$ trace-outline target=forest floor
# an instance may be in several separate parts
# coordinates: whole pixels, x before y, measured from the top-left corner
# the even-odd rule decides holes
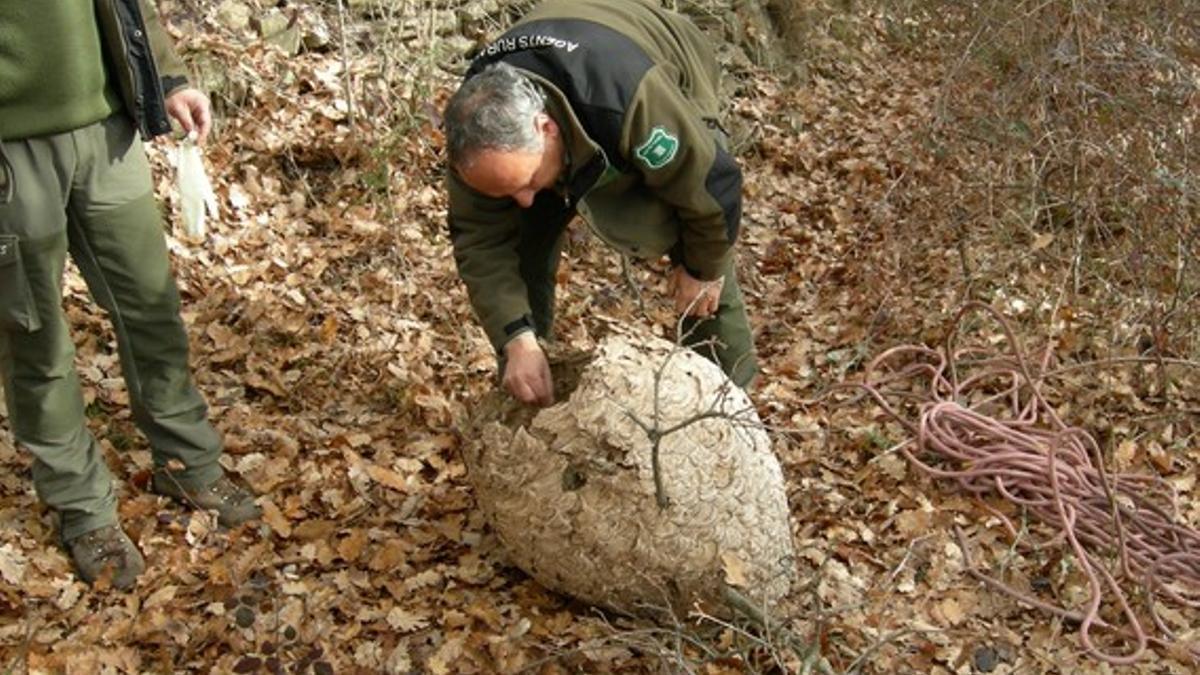
[[[510,564],[477,510],[459,452],[471,408],[493,385],[493,354],[471,312],[448,245],[437,114],[457,80],[430,51],[388,56],[404,35],[346,50],[336,42],[295,55],[181,4],[166,16],[190,62],[209,71],[220,118],[205,157],[221,207],[202,243],[180,237],[170,139],[149,144],[189,327],[195,377],[227,442],[226,465],[263,496],[263,522],[227,531],[148,492],[150,455],[130,416],[111,330],[74,270],[67,277],[65,306],[74,327],[90,419],[118,482],[122,523],[147,557],[148,570],[130,594],[90,588],[77,581],[56,541],[53,518],[35,499],[28,455],[0,436],[0,672],[728,673],[797,671],[800,655],[760,632],[690,616],[668,627],[604,613],[548,591]],[[1088,601],[1087,583],[1067,547],[1014,542],[999,514],[1010,516],[1027,540],[1047,528],[993,495],[974,496],[922,472],[894,449],[907,433],[867,397],[817,397],[832,384],[860,379],[866,362],[893,345],[942,345],[963,303],[977,299],[1002,312],[1029,350],[1049,344],[1056,364],[1085,364],[1175,346],[1176,366],[1160,361],[1073,370],[1045,385],[1060,417],[1100,435],[1109,470],[1157,475],[1178,490],[1179,523],[1200,526],[1196,433],[1200,400],[1193,339],[1149,318],[1132,287],[1097,277],[1081,285],[1076,231],[1037,220],[1001,227],[962,198],[988,167],[940,148],[947,69],[943,54],[899,38],[887,17],[865,14],[848,23],[854,38],[814,40],[804,72],[781,73],[730,60],[730,127],[745,174],[745,210],[738,266],[764,371],[752,398],[772,431],[792,507],[797,583],[777,618],[802,640],[817,642],[834,670],[870,673],[1115,672],[1086,651],[1077,624],[1017,601],[972,577],[954,531],[963,530],[976,565],[1018,587],[1079,610]],[[672,334],[664,261],[636,263],[626,281],[619,258],[577,224],[571,228],[559,280],[558,339],[587,349],[616,321]],[[1182,641],[1148,651],[1128,672],[1194,673],[1184,646],[1200,615],[1184,606],[1161,614]],[[995,321],[973,318],[963,340],[1002,351],[1013,347]],[[1130,643],[1095,630],[1106,649],[1128,654]],[[1106,596],[1103,617],[1120,620]]]

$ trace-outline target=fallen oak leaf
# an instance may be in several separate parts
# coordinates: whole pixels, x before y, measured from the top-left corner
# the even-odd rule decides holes
[[[353,562],[359,558],[368,543],[368,537],[365,531],[356,527],[350,531],[349,535],[341,540],[337,545],[337,550],[342,559],[348,562]]]
[[[368,564],[368,568],[374,572],[389,571],[398,567],[406,561],[409,545],[398,539],[393,539],[385,544],[375,552]]]
[[[263,512],[263,519],[274,532],[284,538],[290,537],[292,533],[292,528],[290,523],[286,517],[279,508],[270,498],[262,500],[260,504]]]
[[[386,617],[387,623],[395,630],[401,633],[407,633],[425,627],[428,623],[427,617],[407,610],[401,607],[393,607],[388,613]]]
[[[407,493],[409,490],[408,481],[400,474],[392,470],[373,463],[366,463],[365,468],[367,474],[371,479],[380,484],[397,491]]]
[[[321,519],[314,519],[310,520],[305,520],[295,527],[294,532],[296,538],[305,541],[323,540],[329,537],[337,528],[337,524],[333,521]]]
[[[724,551],[721,555],[723,569],[726,583],[732,586],[740,588],[746,588],[749,584],[747,577],[746,565],[735,553],[728,551]]]
[[[154,591],[144,602],[142,609],[147,610],[166,605],[175,598],[178,590],[177,585],[168,585]]]
[[[0,577],[8,583],[17,586],[24,580],[27,564],[26,558],[22,551],[7,543],[0,547]]]
[[[393,470],[371,462],[349,449],[344,449],[343,454],[350,466],[350,477],[353,484],[356,474],[361,481],[361,474],[364,474],[374,482],[397,491],[405,493],[410,492],[408,480],[401,474]],[[356,489],[364,489],[366,485],[361,485]]]

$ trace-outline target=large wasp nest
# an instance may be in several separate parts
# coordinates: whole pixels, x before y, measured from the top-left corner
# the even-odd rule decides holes
[[[711,362],[692,351],[652,336],[617,334],[602,341],[594,353],[555,366],[559,403],[537,411],[494,400],[481,407],[474,437],[464,450],[477,500],[513,562],[545,586],[598,605],[633,614],[686,610],[698,603],[724,614],[723,584],[729,584],[755,604],[769,606],[787,593],[792,569],[789,512],[781,469],[749,398]]]

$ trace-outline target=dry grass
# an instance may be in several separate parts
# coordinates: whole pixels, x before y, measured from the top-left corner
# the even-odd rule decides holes
[[[1097,320],[1086,330],[1099,333],[1116,352],[1191,358],[1200,355],[1196,306],[1200,283],[1195,267],[1200,169],[1194,143],[1200,87],[1198,20],[1185,1],[1158,3],[1152,12],[1142,3],[1052,0],[1045,2],[977,2],[967,11],[952,3],[906,3],[900,22],[921,27],[925,48],[939,63],[943,77],[932,124],[919,140],[937,168],[930,181],[907,180],[897,197],[908,201],[908,222],[895,223],[895,241],[951,241],[962,250],[961,279],[967,295],[989,300],[1015,279],[1060,280],[1042,292],[1017,286],[1047,325],[1088,314]],[[899,276],[920,278],[919,260],[900,258]]]

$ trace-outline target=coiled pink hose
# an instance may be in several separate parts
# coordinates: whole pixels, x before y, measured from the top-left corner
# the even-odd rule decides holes
[[[1106,472],[1097,442],[1085,430],[1065,424],[1040,393],[1051,353],[1048,348],[1036,371],[1004,317],[987,305],[971,302],[961,309],[944,350],[907,345],[885,351],[866,366],[862,383],[845,385],[863,390],[913,435],[897,449],[916,467],[930,476],[954,480],[964,491],[981,496],[994,493],[1026,509],[1036,520],[1060,531],[1037,544],[1039,548],[1067,543],[1089,585],[1090,597],[1081,611],[1037,599],[981,572],[973,564],[963,532],[955,529],[968,571],[979,580],[1030,605],[1079,623],[1080,641],[1091,656],[1113,664],[1129,664],[1140,659],[1150,645],[1200,664],[1200,640],[1182,644],[1154,607],[1160,602],[1193,609],[1200,608],[1200,532],[1179,522],[1172,487],[1158,476]],[[995,317],[1003,328],[1011,353],[997,357],[976,349],[956,349],[953,343],[967,313],[977,309]],[[1108,652],[1093,643],[1092,628],[1103,628],[1134,646],[1125,653]],[[1110,623],[1100,616],[1102,607],[1112,607],[1114,602],[1124,620]],[[1015,538],[1018,532],[1006,516],[989,507]],[[1147,630],[1146,615],[1154,625]]]

